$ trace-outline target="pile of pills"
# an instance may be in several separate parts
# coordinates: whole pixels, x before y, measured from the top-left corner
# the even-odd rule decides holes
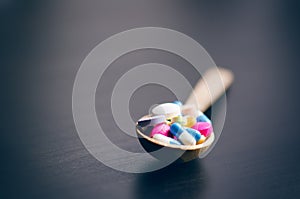
[[[157,140],[168,144],[183,145],[191,145],[202,144],[210,136],[213,131],[212,125],[210,119],[203,113],[195,108],[194,106],[184,105],[179,101],[176,101],[172,103],[165,103],[155,106],[151,111],[151,115],[143,118],[138,121],[138,125],[143,126],[151,125],[153,128],[149,136]]]

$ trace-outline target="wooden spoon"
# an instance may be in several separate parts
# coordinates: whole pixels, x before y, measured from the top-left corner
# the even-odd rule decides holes
[[[227,69],[218,67],[214,67],[206,71],[201,79],[197,83],[193,91],[190,95],[184,105],[192,105],[196,107],[201,111],[204,112],[220,97],[224,94],[224,93],[230,86],[233,83],[234,77],[233,73]],[[166,147],[170,148],[169,152],[171,156],[173,152],[175,155],[180,149],[185,151],[178,161],[186,162],[191,160],[197,158],[210,147],[213,142],[215,138],[214,132],[209,136],[204,143],[196,145],[191,146],[185,145],[176,145],[164,143],[149,137],[151,129],[147,128],[143,128],[136,124],[136,132],[139,138],[140,142],[146,151],[151,152],[159,149],[162,147]]]

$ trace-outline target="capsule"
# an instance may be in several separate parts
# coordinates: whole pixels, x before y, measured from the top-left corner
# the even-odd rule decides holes
[[[195,145],[196,143],[196,141],[194,137],[190,134],[178,123],[173,123],[170,128],[171,133],[175,136],[176,136],[179,141],[185,145]]]
[[[197,130],[190,128],[185,128],[186,131],[193,136],[197,143],[200,139],[201,137],[201,136],[200,132]]]
[[[168,144],[181,145],[181,143],[174,139],[163,135],[161,134],[156,134],[152,137],[157,140],[165,143]]]
[[[199,141],[198,140],[197,144],[202,144],[204,141],[205,143],[206,137],[202,135],[201,136],[201,137]]]
[[[207,122],[211,123],[211,121],[203,112],[199,111],[198,110],[198,115],[196,119],[198,123],[199,122]]]

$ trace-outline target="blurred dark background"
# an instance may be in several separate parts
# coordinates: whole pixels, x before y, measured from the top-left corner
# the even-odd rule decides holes
[[[256,0],[198,1],[153,0],[119,1],[50,1],[0,0],[0,22],[1,106],[1,159],[0,165],[1,173],[0,198],[167,198],[300,198],[300,171],[299,146],[300,135],[297,126],[299,118],[299,44],[299,1]],[[235,74],[235,82],[228,95],[227,116],[222,135],[213,151],[204,159],[177,166],[172,165],[159,171],[143,174],[132,174],[119,172],[105,166],[92,157],[83,146],[77,134],[72,116],[72,88],[76,73],[86,55],[99,43],[112,35],[128,29],[145,26],[164,27],[182,32],[193,38],[205,47],[217,64],[231,69]],[[199,78],[187,62],[171,54],[154,50],[146,50],[131,53],[115,61],[106,72],[98,87],[96,105],[100,122],[106,125],[106,132],[115,144],[129,151],[138,151],[137,140],[122,134],[113,122],[108,104],[112,87],[121,75],[135,65],[151,62],[156,62],[170,65],[184,74],[193,85]],[[172,100],[174,96],[168,89],[157,85],[148,85],[137,90],[131,100],[130,109],[133,118],[137,119],[147,111],[150,105],[162,101]],[[154,97],[148,93],[155,93]]]

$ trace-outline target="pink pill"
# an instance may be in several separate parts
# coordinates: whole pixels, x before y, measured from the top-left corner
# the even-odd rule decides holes
[[[202,134],[200,135],[204,135],[206,137],[210,136],[211,132],[212,134],[213,129],[211,123],[207,122],[198,122],[193,126],[192,127],[192,128],[197,130]]]
[[[159,123],[161,124],[157,124],[156,127],[155,125],[151,132],[150,137],[152,137],[156,134],[161,134],[165,136],[171,137],[170,128],[170,126],[164,123]]]

